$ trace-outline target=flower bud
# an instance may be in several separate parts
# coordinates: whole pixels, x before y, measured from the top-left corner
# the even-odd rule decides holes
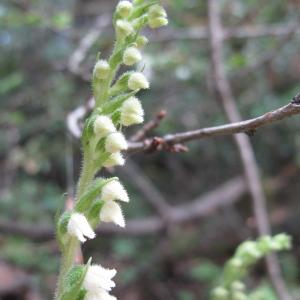
[[[123,150],[127,150],[128,146],[125,138],[123,134],[119,132],[115,132],[108,135],[105,142],[105,148],[107,152],[112,153],[119,152]]]
[[[117,6],[116,10],[119,15],[123,18],[127,18],[130,14],[132,10],[133,6],[131,2],[127,1],[121,1]]]
[[[96,236],[93,230],[84,215],[79,213],[73,213],[70,218],[67,227],[68,233],[73,236],[77,237],[79,241],[83,243],[83,242],[87,241],[85,237],[92,239]]]
[[[130,98],[126,100],[123,104],[121,108],[121,124],[125,126],[128,126],[142,123],[144,120],[144,111],[140,102],[136,97],[130,97]]]
[[[102,115],[96,118],[94,122],[94,132],[97,137],[100,138],[106,137],[109,134],[116,131],[116,129],[112,121],[109,117]]]
[[[123,20],[117,20],[116,25],[116,29],[118,36],[122,38],[126,38],[128,36],[133,33],[134,29],[132,25],[127,21]]]
[[[167,18],[167,14],[165,10],[162,6],[158,5],[153,5],[149,8],[148,15],[149,19],[159,18],[160,17]]]
[[[123,56],[123,63],[126,65],[131,66],[140,61],[141,59],[142,61],[142,56],[139,50],[135,47],[130,47],[126,49]]]
[[[218,300],[227,300],[229,295],[229,293],[226,288],[220,287],[218,287],[214,289],[212,293],[213,297],[213,299]]]
[[[96,64],[93,71],[94,77],[98,78],[99,79],[105,79],[109,76],[110,70],[111,70],[109,65],[107,61],[105,60],[99,60]]]
[[[101,195],[101,199],[104,201],[108,201],[119,200],[125,202],[129,202],[129,198],[127,192],[121,183],[116,179],[109,181],[107,184],[106,183],[102,189]]]
[[[235,291],[241,291],[241,292],[245,291],[245,284],[240,281],[234,281],[231,285],[231,289]]]
[[[108,168],[116,166],[123,166],[125,164],[125,160],[120,152],[115,152],[117,153],[112,153],[110,156],[103,164],[104,167]]]
[[[162,27],[168,25],[168,19],[163,17],[156,17],[158,18],[149,19],[148,23],[150,28],[154,29]]]
[[[262,257],[262,253],[259,249],[257,243],[253,241],[246,241],[239,246],[237,252],[237,256],[243,260],[246,264],[250,264],[254,262]]]
[[[145,36],[140,35],[140,36],[137,37],[136,42],[137,47],[140,48],[144,47],[149,41]]]
[[[100,212],[100,220],[104,222],[112,222],[121,227],[125,227],[125,220],[123,215],[122,210],[119,204],[114,201],[110,200],[109,201],[105,201],[105,202]]]
[[[145,76],[142,73],[136,72],[132,74],[131,74],[128,81],[128,85],[129,89],[134,90],[144,89],[148,89],[150,85],[148,81]]]
[[[230,259],[228,263],[230,267],[234,268],[235,269],[240,269],[243,265],[243,261],[239,258],[234,258]]]
[[[247,300],[248,298],[243,292],[237,291],[238,292],[234,292],[232,295],[232,300]]]
[[[273,239],[275,245],[274,250],[287,250],[291,248],[291,243],[292,245],[291,238],[289,235],[282,233],[274,236]]]

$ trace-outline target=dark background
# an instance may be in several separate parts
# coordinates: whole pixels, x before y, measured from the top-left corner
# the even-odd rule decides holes
[[[107,57],[112,49],[114,35],[109,20],[117,1],[65,0],[1,0],[0,6],[0,211],[0,299],[51,299],[58,270],[59,255],[56,243],[51,234],[56,211],[64,206],[66,195],[72,196],[80,167],[80,142],[71,136],[66,126],[66,117],[73,110],[87,101],[91,95],[89,77],[98,49]],[[112,170],[122,179],[131,196],[131,203],[124,209],[127,220],[135,220],[122,235],[111,231],[84,245],[83,252],[85,258],[92,256],[96,262],[118,269],[116,294],[121,300],[150,299],[174,299],[183,300],[208,299],[208,293],[220,274],[223,265],[241,241],[256,236],[256,224],[249,195],[243,186],[242,169],[237,150],[230,137],[207,139],[190,143],[188,153],[177,154],[164,152],[130,155],[126,168]],[[222,21],[230,36],[225,42],[226,71],[231,82],[243,119],[257,116],[288,103],[299,90],[300,68],[300,32],[298,22],[300,5],[298,0],[249,1],[235,0],[222,0]],[[150,120],[162,109],[167,110],[167,116],[153,134],[159,135],[227,123],[215,94],[207,29],[207,2],[198,0],[164,0],[171,25],[158,31],[145,31],[151,41],[144,51],[145,72],[151,82],[151,90],[140,94],[146,113],[146,120]],[[294,246],[292,251],[280,255],[285,278],[295,296],[300,298],[299,271],[299,229],[300,155],[299,117],[295,117],[260,129],[251,139],[261,171],[273,233],[286,231],[293,236]],[[151,199],[164,200],[173,206],[181,205],[182,210],[194,200],[202,201],[205,193],[217,190],[227,182],[233,188],[240,183],[241,191],[233,195],[234,201],[217,209],[208,210],[200,216],[183,224],[173,223],[159,231],[144,223],[155,216],[162,222],[157,209],[151,203]],[[266,275],[264,264],[259,264],[248,279],[248,287],[260,289],[264,300],[276,299]],[[91,45],[79,66],[74,63],[74,55],[90,32],[101,33]],[[132,128],[125,133],[130,137],[139,128]]]

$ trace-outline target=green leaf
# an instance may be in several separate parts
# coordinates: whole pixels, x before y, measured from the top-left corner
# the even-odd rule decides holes
[[[69,272],[66,276],[64,284],[64,291],[61,297],[60,296],[60,300],[73,300],[78,298],[81,294],[81,287],[87,271],[91,263],[91,259],[90,258],[88,262],[86,265],[82,266],[83,265],[74,266]]]
[[[109,92],[109,96],[112,97],[124,92],[128,90],[128,82],[130,75],[134,72],[132,71],[128,71],[123,74],[111,88]]]
[[[114,178],[103,179],[105,178],[99,178],[93,181],[88,188],[87,192],[85,192],[81,198],[77,201],[75,207],[75,211],[82,213],[90,209],[90,208],[97,197],[100,196],[101,191],[104,185],[111,181],[116,179],[116,177],[112,177]]]
[[[103,201],[99,200],[100,201],[96,201],[91,208],[88,213],[88,218],[93,228],[95,228],[99,222],[99,215],[104,203]]]
[[[114,112],[118,109],[120,108],[124,101],[126,101],[129,97],[133,96],[138,92],[136,91],[132,91],[132,92],[117,96],[108,102],[102,107],[102,110],[103,114],[110,114]]]
[[[65,244],[65,238],[67,231],[67,227],[71,214],[71,212],[66,212],[62,214],[57,223],[56,231],[56,235],[62,249]]]

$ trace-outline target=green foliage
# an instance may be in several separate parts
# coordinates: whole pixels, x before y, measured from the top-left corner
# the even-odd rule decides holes
[[[232,298],[240,300],[247,299],[244,286],[242,282],[240,282],[243,278],[249,274],[251,268],[262,258],[266,256],[273,251],[283,251],[291,248],[291,237],[285,234],[278,234],[273,237],[267,236],[260,237],[255,241],[245,241],[238,247],[234,255],[225,265],[220,285],[215,288],[212,292],[212,300],[228,300]]]
[[[85,266],[80,265],[74,266],[68,273],[65,278],[64,287],[64,289],[62,295],[59,299],[62,300],[68,300],[81,299],[83,295],[81,291],[81,287],[86,273],[91,263],[91,258]]]

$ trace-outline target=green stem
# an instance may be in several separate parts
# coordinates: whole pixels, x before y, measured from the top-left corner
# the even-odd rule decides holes
[[[66,244],[62,253],[61,265],[59,274],[57,287],[54,300],[59,300],[62,295],[64,279],[67,273],[72,267],[74,263],[76,254],[79,246],[79,243],[76,237],[70,237],[69,241]],[[78,185],[77,194],[77,199],[80,198],[92,181],[94,177],[96,170],[92,159],[88,153],[87,148],[84,152],[83,164],[81,173]]]
[[[64,279],[67,273],[71,268],[73,264],[77,249],[78,249],[79,243],[77,239],[73,237],[71,237],[62,254],[61,262],[61,266],[59,274],[57,287],[54,300],[58,300],[62,296],[64,284]]]

